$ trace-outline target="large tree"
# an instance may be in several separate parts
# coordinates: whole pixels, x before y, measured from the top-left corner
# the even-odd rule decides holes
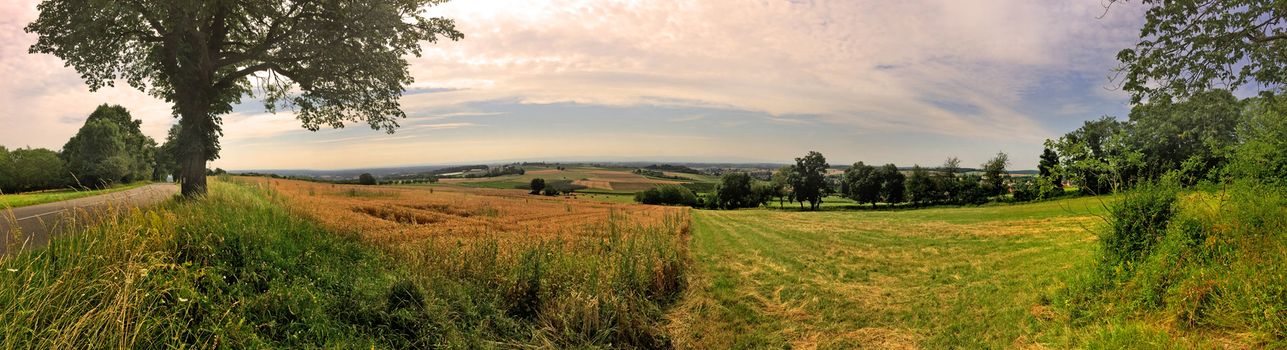
[[[906,178],[906,189],[907,199],[919,206],[937,200],[934,191],[934,182],[928,170],[915,164],[911,170],[911,174]]]
[[[1110,192],[1114,186],[1127,182],[1136,171],[1130,149],[1124,145],[1129,124],[1106,116],[1097,120],[1085,122],[1083,126],[1053,141],[1048,141],[1046,146],[1055,150],[1061,158],[1063,176],[1081,187],[1083,191],[1095,194],[1104,194]]]
[[[67,167],[78,185],[89,187],[103,187],[132,180],[131,170],[134,160],[129,152],[129,145],[125,142],[127,133],[120,125],[108,119],[96,119],[90,118],[63,147],[62,156],[67,161]]]
[[[245,96],[262,97],[269,111],[292,107],[304,128],[315,131],[322,126],[343,127],[346,122],[366,122],[373,128],[392,132],[404,115],[398,100],[405,87],[413,81],[404,55],[421,53],[420,41],[435,42],[440,36],[454,40],[463,38],[451,19],[426,17],[422,9],[445,0],[380,0],[362,1],[328,0],[259,1],[247,0],[45,0],[39,5],[40,15],[25,30],[39,35],[30,52],[53,54],[78,71],[93,91],[120,80],[173,104],[172,113],[180,119],[181,133],[177,147],[180,159],[183,195],[198,196],[206,193],[205,162],[218,158],[221,117]]]
[[[895,164],[890,163],[879,168],[877,172],[880,179],[880,199],[890,207],[897,203],[905,202],[905,188],[906,176],[900,172]]]
[[[1131,125],[1127,137],[1128,147],[1139,151],[1142,156],[1142,176],[1156,178],[1166,172],[1178,170],[1184,183],[1191,184],[1203,179],[1211,178],[1227,162],[1227,156],[1237,144],[1237,126],[1242,114],[1243,104],[1227,90],[1211,90],[1196,94],[1181,102],[1172,103],[1169,99],[1154,100],[1133,107],[1130,116]]]
[[[882,180],[874,166],[867,165],[860,161],[853,164],[850,168],[845,171],[843,182],[842,191],[846,197],[851,199],[859,204],[866,203],[871,203],[873,207],[880,198],[880,192]]]
[[[803,157],[795,158],[796,163],[794,167],[797,176],[793,179],[795,182],[791,184],[794,196],[797,201],[810,203],[810,209],[816,210],[822,202],[822,198],[827,191],[826,172],[829,165],[824,156],[820,153],[815,151],[811,151]]]
[[[1231,90],[1250,83],[1255,83],[1270,90],[1287,82],[1287,3],[1281,0],[1141,0],[1150,7],[1146,14],[1146,22],[1140,31],[1140,40],[1134,48],[1122,50],[1118,55],[1123,75],[1123,88],[1132,93],[1132,101],[1137,104],[1145,99],[1154,100],[1171,97],[1185,99],[1215,86],[1222,86]]]

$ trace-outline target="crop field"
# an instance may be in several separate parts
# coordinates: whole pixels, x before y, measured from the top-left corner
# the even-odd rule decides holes
[[[617,193],[631,193],[648,189],[663,184],[680,184],[688,182],[708,182],[713,180],[700,175],[682,174],[688,181],[680,180],[653,178],[633,173],[627,168],[571,167],[561,171],[555,168],[531,167],[522,175],[511,175],[482,178],[449,178],[440,180],[445,184],[455,184],[465,186],[510,189],[529,184],[532,179],[541,178],[548,180],[567,180],[597,191]]]
[[[611,217],[617,224],[648,227],[660,225],[665,221],[684,216],[687,209],[583,200],[566,197],[534,196],[523,191],[449,186],[425,187],[378,187],[325,184],[301,181],[254,178],[250,180],[267,186],[289,198],[294,205],[329,227],[339,230],[361,233],[364,238],[381,243],[415,242],[429,237],[484,237],[491,238],[572,237],[588,232],[597,232]]]
[[[1045,332],[1051,313],[1041,300],[1070,269],[1088,262],[1095,248],[1095,234],[1089,230],[1100,224],[1101,198],[1083,198],[1025,205],[886,211],[848,211],[802,212],[773,210],[695,211],[691,250],[700,271],[689,297],[671,316],[675,341],[693,348],[978,348],[1030,347],[1056,336]]]

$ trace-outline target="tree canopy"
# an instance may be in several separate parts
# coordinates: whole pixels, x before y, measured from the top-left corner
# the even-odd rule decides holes
[[[1150,7],[1146,14],[1146,21],[1140,32],[1140,39],[1134,48],[1124,49],[1117,55],[1123,75],[1123,88],[1132,93],[1132,103],[1173,97],[1183,99],[1217,86],[1231,90],[1253,82],[1270,90],[1287,82],[1287,7],[1282,0],[1141,0]]]
[[[193,0],[139,0],[135,1],[45,0],[39,4],[40,16],[24,29],[39,36],[29,52],[57,55],[80,74],[92,91],[121,81],[174,104],[172,110],[182,126],[177,147],[183,172],[183,194],[191,196],[205,193],[204,163],[218,158],[221,117],[245,96],[260,97],[270,111],[291,107],[305,129],[317,130],[322,126],[342,127],[349,122],[366,122],[373,128],[392,132],[404,116],[398,101],[405,87],[413,81],[403,56],[421,54],[420,41],[435,42],[441,37],[456,40],[463,38],[450,19],[425,17],[422,8],[444,2],[440,0],[307,1]]]
[[[827,189],[826,182],[826,171],[829,166],[825,158],[821,153],[815,151],[811,151],[803,157],[795,158],[794,168],[796,176],[791,179],[794,181],[791,185],[796,201],[810,203],[810,209],[817,209],[822,202],[822,198],[826,193]]]

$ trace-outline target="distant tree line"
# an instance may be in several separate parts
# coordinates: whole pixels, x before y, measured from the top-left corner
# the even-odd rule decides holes
[[[679,165],[663,164],[659,165],[657,164],[653,164],[642,168],[645,169],[658,171],[665,172],[673,172],[693,174],[698,174],[701,172],[688,166]]]
[[[680,180],[685,179],[684,177],[672,175],[667,175],[662,171],[655,170],[644,168],[640,168],[632,171],[632,173],[648,177],[667,179],[671,179]]]
[[[981,165],[976,173],[965,173],[957,158],[950,158],[940,167],[933,169],[914,166],[906,173],[893,164],[886,164],[878,167],[859,162],[847,167],[842,174],[828,174],[831,167],[821,153],[814,151],[795,159],[794,164],[782,167],[771,173],[767,181],[756,179],[745,171],[726,171],[710,191],[699,195],[688,186],[664,186],[637,193],[636,201],[647,204],[688,205],[713,209],[733,209],[763,206],[776,201],[780,208],[786,202],[798,203],[801,209],[817,210],[827,196],[838,195],[851,199],[860,204],[893,206],[907,204],[919,206],[934,204],[979,204],[994,200],[1003,200],[1012,190],[1014,183],[1008,171],[1009,159],[1008,154],[1000,153]],[[693,194],[696,204],[689,200],[689,193]]]
[[[534,178],[526,185],[520,185],[515,188],[530,190],[529,194],[536,195],[557,196],[557,195],[574,193],[575,191],[587,188],[586,186],[576,184],[571,180],[546,180],[542,178]]]
[[[171,159],[175,159],[169,143],[158,146],[156,142],[141,132],[141,120],[135,120],[123,106],[103,104],[97,107],[74,136],[64,145],[61,151],[33,148],[9,150],[0,146],[0,191],[11,193],[72,187],[83,188],[97,188],[149,179],[161,180],[177,172],[177,167]],[[171,128],[169,140],[178,132]]]

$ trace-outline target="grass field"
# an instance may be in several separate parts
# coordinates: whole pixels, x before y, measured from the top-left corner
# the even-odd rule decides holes
[[[150,182],[137,182],[132,184],[120,185],[105,189],[93,190],[85,190],[65,189],[26,193],[16,194],[0,194],[0,208],[7,208],[20,207],[61,201],[115,192],[139,187],[147,184]]]
[[[672,331],[678,343],[694,348],[960,348],[1028,347],[1046,338],[1044,321],[1052,313],[1041,301],[1071,269],[1090,261],[1095,245],[1095,234],[1087,229],[1098,225],[1102,206],[1098,198],[1083,198],[1025,205],[892,211],[799,212],[774,210],[696,211],[691,248],[700,271],[689,299],[672,314]]]

